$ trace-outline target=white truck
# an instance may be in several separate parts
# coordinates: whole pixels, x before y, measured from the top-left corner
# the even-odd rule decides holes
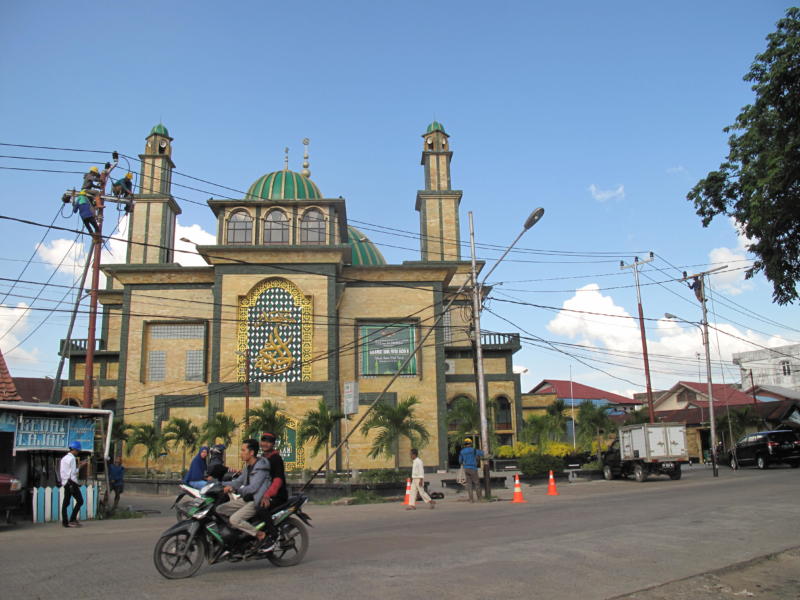
[[[681,465],[689,462],[687,450],[685,425],[677,423],[644,423],[619,427],[617,438],[602,456],[604,478],[608,480],[621,476],[625,477],[633,475],[636,481],[643,482],[651,474],[664,474],[675,480],[681,479]]]

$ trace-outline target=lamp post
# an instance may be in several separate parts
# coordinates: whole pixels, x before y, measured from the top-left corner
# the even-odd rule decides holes
[[[714,477],[718,477],[718,471],[716,455],[716,435],[715,414],[713,400],[713,396],[711,368],[707,316],[705,309],[705,303],[703,303],[703,317],[702,326],[694,322],[688,321],[670,313],[665,313],[665,318],[673,320],[678,320],[696,326],[700,329],[705,349],[707,376],[707,391],[709,402],[709,414],[710,426],[712,471]]]
[[[481,338],[480,314],[482,307],[482,288],[488,277],[506,256],[523,235],[539,221],[544,214],[544,209],[539,207],[530,214],[523,225],[523,229],[494,264],[480,283],[477,279],[477,262],[475,250],[473,215],[471,211],[468,213],[470,233],[471,265],[474,335],[476,366],[477,389],[480,423],[481,447],[484,457],[488,457],[489,448],[486,391]],[[485,498],[490,498],[490,470],[488,460],[484,460],[483,469]]]

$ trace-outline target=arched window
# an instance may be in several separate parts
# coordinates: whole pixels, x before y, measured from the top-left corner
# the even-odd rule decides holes
[[[505,397],[501,396],[495,399],[496,407],[496,423],[495,425],[497,430],[510,430],[512,427],[511,404],[509,400]]]
[[[268,213],[264,223],[264,228],[263,243],[272,245],[277,244],[288,244],[289,240],[289,225],[288,220],[282,210],[273,210]]]
[[[324,215],[317,209],[310,209],[302,216],[300,224],[300,243],[307,244],[323,245],[326,241]]]
[[[237,211],[231,215],[228,222],[227,229],[227,243],[237,245],[248,244],[252,244],[252,219],[248,213],[244,211]]]

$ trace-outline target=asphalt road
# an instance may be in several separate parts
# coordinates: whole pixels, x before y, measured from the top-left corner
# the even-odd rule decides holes
[[[690,577],[800,545],[797,526],[800,469],[779,468],[733,472],[723,468],[716,480],[707,469],[691,470],[680,482],[660,478],[641,483],[624,481],[559,484],[559,497],[545,496],[546,485],[522,486],[528,504],[504,502],[469,504],[449,496],[433,510],[406,511],[398,504],[341,507],[309,506],[313,522],[310,551],[301,566],[279,569],[265,561],[207,566],[190,580],[168,581],[161,578],[152,565],[152,549],[161,531],[174,521],[172,516],[88,523],[83,528],[65,530],[57,525],[0,527],[0,593],[3,597],[48,598],[261,598],[265,596],[302,599],[331,598],[495,598],[598,599],[619,596]]]

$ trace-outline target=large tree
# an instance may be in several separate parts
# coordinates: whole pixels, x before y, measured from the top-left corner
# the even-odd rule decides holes
[[[427,444],[430,438],[430,434],[422,421],[415,416],[416,407],[419,403],[417,398],[411,396],[395,405],[382,402],[377,404],[372,410],[362,426],[361,431],[364,436],[368,435],[373,429],[377,431],[368,455],[371,459],[379,456],[394,457],[395,468],[399,470],[399,442],[401,437],[406,437],[414,446],[422,446]]]
[[[340,420],[345,416],[337,411],[330,411],[325,401],[321,399],[318,403],[317,409],[308,411],[299,426],[297,441],[298,447],[309,441],[314,441],[312,456],[316,456],[321,450],[325,448],[326,460],[326,473],[330,468],[330,446],[332,442],[332,436]]]
[[[746,277],[762,271],[773,286],[773,300],[782,305],[798,300],[797,284],[800,279],[800,7],[787,9],[786,17],[777,22],[777,30],[767,36],[767,49],[757,56],[744,80],[751,82],[755,97],[754,102],[743,107],[734,124],[723,130],[730,134],[728,159],[697,183],[688,195],[705,227],[718,215],[732,216],[749,239],[748,249],[756,258]]]
[[[157,460],[161,454],[166,448],[166,440],[161,434],[159,430],[152,424],[135,424],[130,427],[126,448],[126,455],[130,456],[135,448],[140,445],[144,447],[143,457],[145,461],[145,478],[149,477],[149,464],[150,460]]]

